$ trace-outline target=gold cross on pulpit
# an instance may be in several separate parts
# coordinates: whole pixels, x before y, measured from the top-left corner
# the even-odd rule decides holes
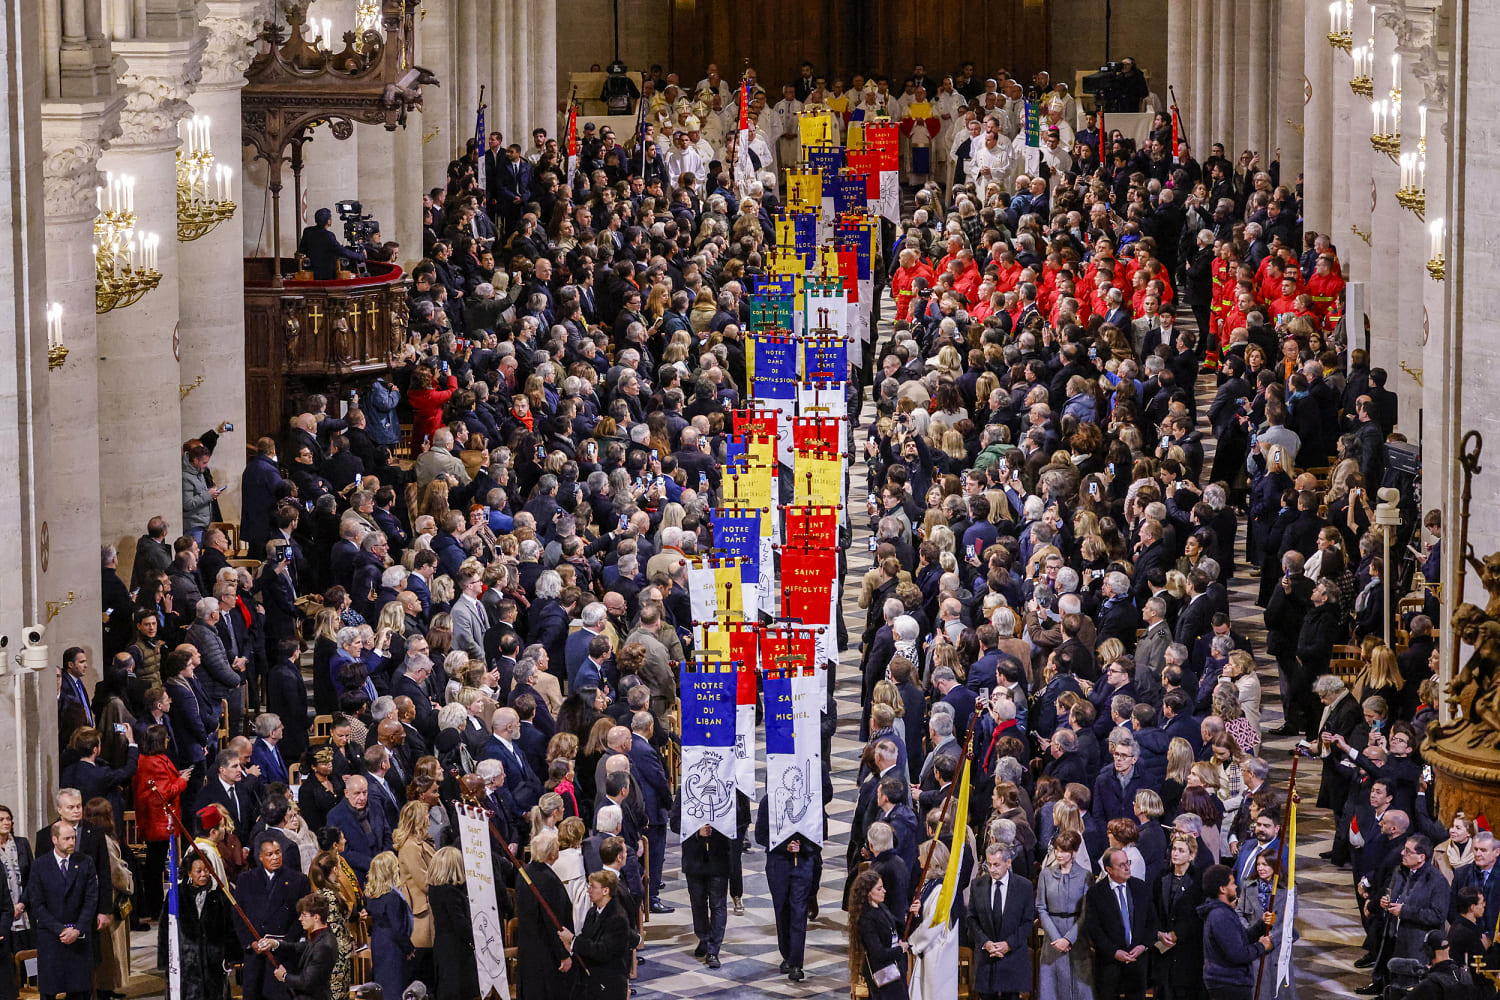
[[[316,303],[309,309],[308,316],[312,325],[312,332],[315,337],[320,333],[321,322],[324,317],[324,313],[320,311]]]
[[[373,296],[367,300],[365,312],[370,324],[369,330],[373,334],[376,330],[376,323],[379,313],[379,309],[377,297]]]

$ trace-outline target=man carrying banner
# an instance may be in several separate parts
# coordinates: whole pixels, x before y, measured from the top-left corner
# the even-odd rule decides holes
[[[1255,967],[1272,946],[1269,931],[1254,941],[1234,908],[1239,896],[1233,872],[1227,865],[1213,865],[1203,875],[1204,902],[1198,909],[1204,920],[1204,957],[1203,980],[1209,992],[1218,1000],[1251,1000],[1254,993]]]

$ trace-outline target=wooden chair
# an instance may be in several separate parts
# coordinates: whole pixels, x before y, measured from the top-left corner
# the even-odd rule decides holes
[[[1420,614],[1424,612],[1426,599],[1425,595],[1419,594],[1400,598],[1397,603],[1397,617],[1399,621],[1408,614]]]
[[[145,843],[139,834],[136,812],[132,810],[128,810],[123,813],[124,833],[124,842],[138,852],[145,852]]]
[[[328,743],[331,739],[332,715],[316,715],[313,722],[313,730],[309,740],[310,745],[320,746]]]
[[[349,925],[353,946],[351,952],[352,980],[357,983],[369,982],[373,968],[373,963],[370,947],[369,927],[366,919],[349,920]]]
[[[958,996],[963,1000],[972,996],[973,974],[973,949],[968,947],[960,947],[959,951],[958,972]]]
[[[413,449],[413,428],[411,423],[402,423],[400,427],[400,441],[392,448],[392,458],[397,461],[405,460],[409,461],[414,460]]]
[[[514,944],[504,949],[507,968],[507,980],[510,985],[511,995],[514,1000],[519,996],[518,985],[518,956],[519,948]],[[505,934],[506,940],[513,942],[517,939],[519,922],[517,917],[512,917],[505,922]]]
[[[300,762],[292,762],[288,767],[288,785],[295,786],[299,784],[300,770]]]
[[[219,740],[220,747],[226,746],[230,738],[230,732],[227,714],[227,699],[221,699],[220,706],[221,712],[217,731]]]
[[[1363,659],[1335,659],[1331,661],[1329,667],[1330,673],[1344,681],[1346,685],[1352,688],[1355,681],[1364,668]]]
[[[1332,649],[1333,658],[1338,659],[1362,659],[1363,653],[1362,649],[1359,645],[1345,644],[1335,644]]]
[[[25,1000],[37,1000],[40,996],[38,987],[32,984],[27,971],[27,962],[34,962],[37,958],[37,952],[34,948],[15,953],[14,958],[15,980],[19,985],[19,996]]]
[[[210,523],[210,529],[217,529],[224,532],[229,545],[228,554],[232,558],[241,554],[241,543],[238,524],[223,521]]]

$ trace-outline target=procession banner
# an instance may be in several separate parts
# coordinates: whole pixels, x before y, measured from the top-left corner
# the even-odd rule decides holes
[[[833,128],[831,112],[826,111],[804,111],[798,113],[799,137],[805,159],[807,154],[807,146],[825,146],[833,141]]]
[[[799,384],[798,409],[800,414],[812,416],[835,417],[844,417],[848,416],[847,381],[837,381],[805,380]]]
[[[809,705],[807,687],[793,680],[813,676],[813,672],[800,669],[770,669],[764,673],[765,721],[769,839],[771,846],[778,846],[794,834],[801,834],[813,843],[821,844],[823,835],[823,811],[821,807],[821,744],[819,714],[814,705]]]
[[[821,172],[824,179],[823,193],[825,198],[830,196],[829,183],[839,172],[842,165],[843,149],[840,145],[820,144],[809,146],[805,141],[802,148],[804,164],[807,168]]]
[[[737,675],[736,720],[736,783],[739,791],[745,794],[753,804],[758,799],[755,776],[755,743],[759,638],[759,624],[747,622],[727,622],[722,626],[728,637],[728,658],[736,665]]]
[[[730,838],[738,837],[735,790],[736,783],[737,671],[728,660],[691,661],[683,665],[681,676],[682,732],[681,789],[682,830],[689,831],[708,825]]]
[[[827,505],[844,503],[843,490],[843,465],[840,456],[829,457],[829,453],[821,451],[799,451],[795,453],[794,472],[794,502],[802,504],[820,504]]]
[[[848,341],[844,336],[810,333],[804,337],[802,345],[802,376],[803,380],[828,381],[843,381],[848,378],[849,368]]]
[[[725,469],[720,491],[726,507],[753,507],[772,512],[777,508],[776,493],[778,469],[775,465],[750,465]],[[775,518],[767,514],[761,518],[761,533],[763,538],[774,536]]]
[[[473,929],[474,949],[481,996],[490,996],[492,990],[500,997],[510,996],[504,947],[503,925],[499,918],[487,814],[460,803],[455,809],[465,869],[465,880]]]
[[[759,508],[716,508],[711,513],[710,520],[715,554],[724,557],[738,557],[741,561],[741,581],[748,585],[756,583],[759,577],[759,543],[762,513]]]
[[[786,544],[790,547],[826,546],[837,537],[839,511],[833,506],[792,505],[785,508],[786,520]]]
[[[775,669],[798,670],[812,669],[820,685],[817,690],[823,692],[826,688],[826,676],[818,656],[816,635],[812,629],[794,626],[769,626],[761,630],[760,663],[763,672]],[[818,697],[819,711],[827,711],[826,698]]]
[[[688,567],[688,590],[690,601],[690,611],[694,622],[713,622],[717,620],[720,608],[719,603],[722,593],[716,586],[715,574],[712,567],[701,563],[693,562]]]
[[[812,452],[842,462],[844,457],[844,431],[845,423],[842,419],[827,417],[800,417],[793,418],[791,428],[794,451],[799,452]]]
[[[794,212],[809,212],[815,210],[821,210],[823,197],[823,175],[821,171],[814,169],[790,167],[785,170],[788,208]],[[778,234],[778,245],[783,242]]]
[[[790,334],[785,330],[753,333],[749,338],[754,361],[750,392],[757,399],[777,402],[794,399],[797,371],[796,342]]]
[[[809,626],[832,624],[829,594],[835,587],[838,569],[838,550],[834,548],[802,548],[784,547],[781,552],[782,618],[799,620]]]
[[[874,164],[879,173],[879,216],[893,222],[898,222],[900,206],[899,183],[900,158],[899,153],[899,125],[890,122],[868,123],[865,129],[865,145],[876,152]]]

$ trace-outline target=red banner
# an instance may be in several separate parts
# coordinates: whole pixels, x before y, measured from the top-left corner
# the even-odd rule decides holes
[[[830,594],[837,578],[837,550],[832,548],[783,548],[781,555],[782,604],[780,617],[799,620],[806,625],[832,625]]]
[[[838,250],[839,270],[839,276],[846,294],[847,302],[858,304],[859,300],[858,277],[858,251],[852,249]]]
[[[721,626],[729,635],[731,659],[740,663],[738,671],[737,705],[754,705],[757,699],[757,669],[759,664],[760,636],[761,627],[757,624],[740,622],[726,622]]]
[[[760,656],[761,670],[773,671],[813,670],[817,664],[816,637],[811,631],[792,627],[767,627],[761,631]]]
[[[875,165],[878,171],[896,171],[900,169],[899,150],[899,126],[895,123],[867,123],[864,130],[866,148],[876,151]]]
[[[864,175],[867,200],[878,200],[880,196],[879,164],[880,156],[878,151],[871,149],[851,150],[846,150],[846,162],[854,174]]]
[[[753,410],[731,410],[733,433],[737,435],[767,435],[775,439],[777,432],[777,409],[757,409]]]
[[[786,517],[786,547],[825,546],[838,537],[838,508],[829,506],[795,505],[785,507]]]
[[[792,421],[793,427],[793,450],[839,455],[843,454],[842,435],[843,418],[807,417],[793,417]]]

